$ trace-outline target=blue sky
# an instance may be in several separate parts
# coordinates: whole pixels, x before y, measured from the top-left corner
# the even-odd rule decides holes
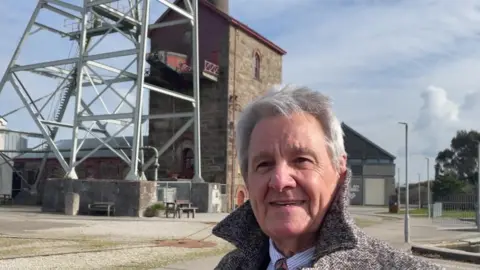
[[[364,0],[258,0],[231,0],[230,5],[231,15],[255,29],[289,52],[284,59],[283,82],[288,83],[304,84],[331,95],[335,102],[335,109],[340,119],[397,156],[397,165],[404,170],[403,129],[397,122],[404,121],[410,123],[410,178],[415,181],[419,172],[425,177],[425,156],[434,158],[438,151],[448,146],[450,139],[458,128],[479,129],[480,125],[476,118],[480,111],[477,105],[480,100],[479,88],[480,82],[480,2],[472,0],[388,0],[384,1]],[[0,42],[0,71],[4,70],[37,1],[1,0],[0,5],[0,20],[3,36]],[[67,58],[70,47],[68,42],[51,38],[50,34],[37,33],[24,50],[20,59],[21,63],[32,63],[55,59]],[[52,91],[58,82],[47,82],[32,76],[25,76],[25,83],[32,88],[35,96]],[[20,102],[9,86],[0,95],[0,115],[18,106]],[[22,112],[7,119],[11,128],[37,131],[27,114]],[[113,47],[121,49],[129,43],[119,38],[106,41],[99,46],[99,50],[106,50]],[[44,15],[41,20],[62,27],[69,24]],[[155,19],[164,9],[156,3],[151,16]],[[71,133],[67,131],[62,135],[69,137]]]

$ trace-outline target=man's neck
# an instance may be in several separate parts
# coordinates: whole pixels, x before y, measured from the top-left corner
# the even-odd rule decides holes
[[[272,238],[272,241],[276,249],[283,255],[287,258],[304,251],[310,248],[315,246],[316,238],[315,233],[309,233],[311,234],[306,234],[299,237],[278,239]]]

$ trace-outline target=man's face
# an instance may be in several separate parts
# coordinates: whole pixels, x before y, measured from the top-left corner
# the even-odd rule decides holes
[[[335,169],[329,154],[322,127],[312,115],[304,114],[294,114],[289,118],[282,116],[269,117],[262,120],[255,127],[250,138],[248,176],[246,181],[254,214],[260,226],[265,233],[273,238],[298,236],[302,234],[315,232],[318,228],[325,213],[339,180],[338,173],[343,174],[346,169],[346,157],[342,158],[339,173]]]

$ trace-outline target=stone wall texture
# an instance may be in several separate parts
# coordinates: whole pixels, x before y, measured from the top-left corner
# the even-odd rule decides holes
[[[43,194],[42,211],[47,212],[64,212],[65,202],[65,192],[73,192],[79,194],[80,198],[79,214],[88,214],[88,204],[95,202],[114,202],[116,207],[115,216],[123,216],[142,217],[145,209],[153,203],[157,202],[157,193],[156,182],[148,181],[109,180],[89,179],[69,180],[63,179],[47,179]]]
[[[229,30],[229,42],[228,71],[229,75],[228,82],[228,124],[226,178],[227,190],[229,199],[229,207],[231,207],[231,202],[235,204],[234,199],[242,188],[243,182],[236,157],[235,144],[235,139],[236,125],[240,113],[246,105],[266,91],[269,87],[282,82],[282,56],[256,39],[232,25]],[[254,74],[255,54],[259,54],[260,58],[260,79],[255,78]]]

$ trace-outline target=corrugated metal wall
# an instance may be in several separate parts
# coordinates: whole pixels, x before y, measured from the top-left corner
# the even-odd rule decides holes
[[[27,139],[24,137],[16,133],[9,133],[7,128],[4,126],[2,126],[2,122],[0,122],[0,150],[18,150],[27,148]],[[0,157],[0,194],[12,194],[12,177],[13,171],[9,164],[4,159]],[[12,153],[6,153],[4,154],[12,158],[18,154]],[[12,165],[14,163],[9,163]]]

